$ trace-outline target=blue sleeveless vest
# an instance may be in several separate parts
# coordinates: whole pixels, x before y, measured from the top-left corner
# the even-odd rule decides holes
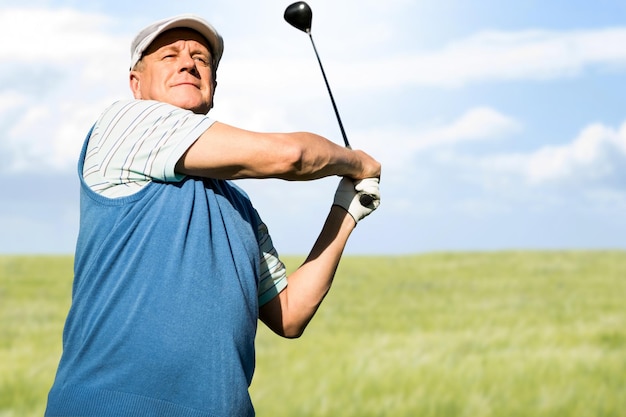
[[[49,395],[46,416],[136,416],[199,417],[222,416],[253,416],[254,412],[248,392],[254,369],[254,342],[258,317],[257,290],[260,258],[257,237],[258,218],[247,196],[237,187],[225,181],[188,177],[179,183],[152,182],[131,196],[111,199],[95,193],[83,182],[82,174],[88,138],[83,147],[78,168],[81,184],[80,207],[81,224],[76,248],[72,300],[63,335],[63,353],[54,384]]]

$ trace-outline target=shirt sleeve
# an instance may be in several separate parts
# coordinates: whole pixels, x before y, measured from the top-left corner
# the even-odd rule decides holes
[[[279,258],[277,251],[274,247],[266,225],[260,220],[258,229],[259,243],[261,258],[261,271],[258,294],[259,302],[259,306],[264,305],[286,288],[287,284],[287,278],[285,266]]]
[[[186,151],[214,122],[211,118],[161,102],[146,100],[128,100],[115,103],[107,109],[97,121],[89,141],[83,172],[84,179],[93,190],[107,196],[116,197],[132,194],[151,181],[178,182],[186,176],[175,173],[175,165]]]

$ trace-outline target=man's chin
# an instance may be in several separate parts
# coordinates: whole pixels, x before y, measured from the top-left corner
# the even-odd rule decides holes
[[[193,102],[173,102],[172,104],[176,106],[184,109],[189,110],[197,114],[207,114],[211,107],[210,104]]]

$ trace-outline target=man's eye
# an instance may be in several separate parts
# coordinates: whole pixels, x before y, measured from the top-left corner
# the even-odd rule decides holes
[[[201,64],[205,66],[207,66],[209,63],[207,59],[201,56],[197,56],[193,58]]]

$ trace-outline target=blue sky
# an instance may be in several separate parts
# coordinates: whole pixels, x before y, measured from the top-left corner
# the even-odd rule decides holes
[[[505,2],[493,0],[445,0],[335,1],[309,0],[313,13],[313,35],[352,145],[376,156],[383,163],[382,206],[358,226],[346,251],[355,254],[394,254],[461,250],[626,248],[626,23],[626,3],[614,0]],[[0,7],[0,192],[0,253],[72,253],[78,228],[78,186],[75,172],[76,158],[86,132],[103,109],[113,101],[130,97],[127,79],[130,41],[137,31],[154,20],[180,13],[198,13],[214,24],[225,38],[225,53],[219,69],[215,108],[209,114],[217,120],[258,131],[313,131],[340,143],[342,139],[308,38],[284,22],[282,15],[289,2],[240,0],[165,2],[79,1],[4,1]],[[338,179],[331,178],[315,182],[293,183],[271,180],[240,181],[268,225],[279,253],[302,254],[310,248],[330,206]]]

